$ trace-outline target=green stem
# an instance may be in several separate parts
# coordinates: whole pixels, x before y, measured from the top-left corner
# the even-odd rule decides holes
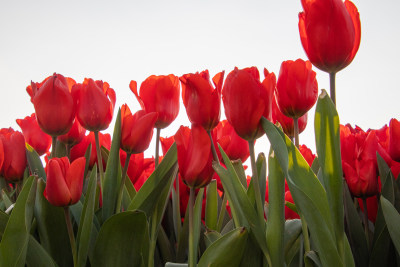
[[[51,158],[54,158],[56,155],[56,150],[57,140],[57,136],[52,136],[52,145]]]
[[[66,155],[68,158],[69,160],[70,158],[71,145],[70,144],[66,144],[65,147],[66,151]]]
[[[295,145],[299,150],[299,131],[298,118],[293,118],[294,124],[294,135]]]
[[[335,80],[336,73],[329,73],[330,81],[330,97],[332,100],[335,106],[336,106],[336,91],[335,86],[336,88],[335,83],[336,83]]]
[[[248,141],[251,162],[252,172],[252,178],[253,186],[255,194],[257,211],[260,217],[264,218],[264,210],[261,197],[260,185],[259,182],[255,157],[254,140],[250,140],[252,141]]]
[[[160,133],[161,129],[160,128],[156,128],[156,144],[155,161],[155,167],[156,169],[159,164],[159,149],[160,137]]]
[[[100,188],[101,192],[103,192],[102,188],[103,184],[104,174],[102,158],[101,154],[99,136],[99,132],[97,131],[94,132],[95,137],[95,141],[97,157],[98,164],[99,168],[100,182]]]
[[[195,246],[194,241],[194,210],[193,212],[194,204],[194,199],[195,191],[191,186],[190,191],[190,193],[188,205],[189,211],[189,253],[188,266],[191,267],[195,267],[196,265],[196,251],[194,251]]]
[[[299,214],[301,219],[302,226],[302,230],[304,241],[304,245],[305,253],[309,252],[311,250],[310,245],[310,243],[308,231],[308,226],[306,221],[303,215],[301,214]]]
[[[368,215],[367,204],[366,197],[362,197],[364,218],[364,229],[367,242],[367,247],[370,248],[369,228],[368,223]]]
[[[122,199],[125,182],[127,176],[127,172],[130,161],[130,160],[132,153],[127,153],[125,162],[124,167],[122,173],[121,183],[119,189],[117,201],[117,204],[115,213],[119,213],[121,210]]]
[[[217,152],[215,148],[211,133],[210,129],[209,131],[206,132],[208,133],[211,143],[211,149],[213,156],[214,161],[218,162],[218,164],[220,163]]]
[[[66,206],[65,208],[64,206],[64,214],[67,228],[70,241],[71,248],[73,257],[73,260],[74,266],[77,266],[77,255],[75,239],[72,225],[70,216],[69,207],[70,206]]]

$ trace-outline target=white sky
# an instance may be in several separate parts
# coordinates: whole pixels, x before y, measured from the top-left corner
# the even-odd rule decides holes
[[[173,74],[177,75],[209,69],[211,76],[222,70],[228,73],[236,66],[240,68],[258,66],[261,76],[264,67],[278,75],[281,61],[300,58],[307,59],[300,42],[298,30],[298,14],[302,9],[300,0],[262,1],[213,1],[209,0],[195,1],[4,1],[0,1],[0,128],[11,127],[20,130],[15,120],[31,114],[35,111],[24,88],[32,81],[39,82],[56,71],[81,83],[85,77],[107,81],[117,94],[117,108],[124,103],[128,104],[134,113],[140,107],[129,88],[129,82],[133,79],[140,83],[150,75]],[[362,32],[360,49],[351,65],[337,74],[337,103],[341,123],[357,124],[364,129],[381,127],[393,117],[400,119],[399,97],[400,57],[400,22],[399,18],[400,0],[375,1],[369,0],[354,0],[361,17]],[[181,125],[190,125],[182,104],[180,114],[172,125],[161,132],[161,136],[172,136]],[[300,137],[300,143],[305,143],[315,151],[313,130],[314,108],[309,114],[309,122],[305,131]],[[317,70],[319,88],[329,89],[328,75]],[[268,142],[265,136],[257,141],[256,152],[268,152]],[[154,140],[147,155],[154,154]],[[112,132],[114,121],[106,132]]]

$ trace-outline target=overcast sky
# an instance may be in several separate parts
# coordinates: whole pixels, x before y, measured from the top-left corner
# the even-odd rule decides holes
[[[140,107],[129,89],[129,81],[136,80],[139,84],[150,75],[183,74],[208,69],[211,76],[223,70],[228,74],[235,66],[242,68],[257,65],[261,74],[264,67],[278,74],[281,62],[288,59],[307,58],[301,45],[298,30],[298,13],[302,11],[300,0],[262,1],[206,1],[0,1],[0,88],[2,95],[0,99],[0,128],[11,127],[19,129],[14,120],[29,115],[35,111],[24,88],[32,81],[39,82],[54,72],[73,78],[80,83],[85,77],[107,81],[117,94],[117,108],[126,102],[134,113]],[[400,83],[400,22],[399,18],[400,0],[369,1],[353,0],[360,13],[362,31],[359,51],[351,65],[337,74],[337,104],[341,123],[357,124],[364,129],[381,127],[393,117],[400,119],[399,95]],[[305,143],[315,151],[313,130],[314,108],[309,112],[309,122],[305,131],[300,137],[300,143]],[[182,104],[178,119],[169,127],[161,132],[161,136],[172,136],[181,125],[190,125]],[[330,89],[328,75],[314,68],[320,88]],[[256,152],[269,152],[265,135],[257,141]],[[146,155],[154,155],[154,143]],[[106,132],[112,132],[114,121]]]

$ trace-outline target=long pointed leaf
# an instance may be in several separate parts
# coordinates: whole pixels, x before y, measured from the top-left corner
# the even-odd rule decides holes
[[[391,238],[396,248],[398,254],[399,253],[400,255],[400,227],[399,229],[400,221],[400,215],[392,204],[386,199],[382,196],[380,199],[380,203],[382,207],[383,214],[389,231]]]

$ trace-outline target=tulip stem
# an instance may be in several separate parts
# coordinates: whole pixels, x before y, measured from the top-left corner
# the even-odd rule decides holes
[[[335,86],[336,88],[335,83],[336,83],[335,80],[336,73],[329,73],[330,81],[330,97],[332,100],[335,106],[336,106],[336,91]]]
[[[66,144],[65,147],[66,151],[66,155],[70,161],[70,157],[71,145],[70,144]]]
[[[99,168],[100,182],[100,191],[103,192],[102,188],[103,184],[103,176],[104,178],[103,169],[103,165],[100,147],[99,134],[99,132],[97,131],[94,132],[95,139],[96,151],[97,155],[97,159]]]
[[[132,153],[127,153],[127,154],[124,166],[122,173],[121,183],[119,189],[117,203],[115,214],[116,212],[116,214],[120,212],[121,210],[122,198],[123,194],[123,190],[125,183],[126,178],[127,176],[127,172],[130,161],[130,160]]]
[[[70,241],[71,248],[73,257],[73,260],[74,266],[77,266],[77,255],[75,239],[72,225],[70,216],[69,207],[70,206],[66,206],[65,208],[64,206],[64,214],[67,228]]]
[[[194,241],[194,217],[193,219],[194,213],[193,209],[194,207],[194,199],[195,191],[191,186],[190,191],[190,193],[188,205],[189,211],[189,252],[188,267],[192,267],[196,266],[196,251],[194,251],[195,246]]]
[[[368,219],[368,215],[367,204],[366,197],[362,197],[363,206],[364,216],[364,228],[365,234],[367,241],[367,247],[369,248],[370,241],[369,234]]]
[[[294,128],[294,137],[295,145],[299,150],[299,129],[298,118],[293,118]]]
[[[52,136],[52,145],[51,158],[54,158],[56,155],[56,150],[57,140],[57,136]]]
[[[211,133],[211,132],[209,129],[207,132],[210,138],[211,144],[211,149],[213,156],[214,162],[215,160],[218,164],[220,163],[217,152],[214,145],[213,139]]]
[[[258,173],[257,174],[257,169],[255,157],[254,140],[250,140],[249,142],[248,140],[250,156],[252,171],[252,181],[255,194],[256,202],[257,212],[260,217],[264,218],[264,208],[262,203],[260,187]]]
[[[161,129],[160,128],[156,128],[156,144],[155,161],[155,167],[156,169],[159,164],[159,149],[160,137],[160,133]]]

